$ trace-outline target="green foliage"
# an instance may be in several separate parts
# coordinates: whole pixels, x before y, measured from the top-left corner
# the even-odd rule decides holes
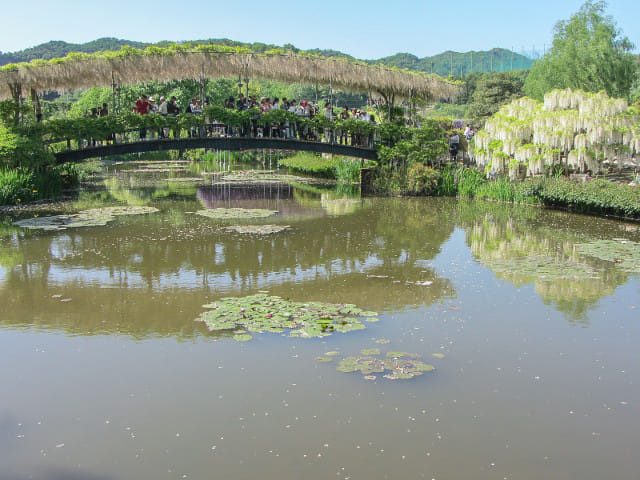
[[[420,163],[428,165],[435,165],[448,153],[448,143],[445,137],[445,132],[437,119],[428,118],[421,120],[420,128],[401,128],[393,129],[394,124],[385,122],[379,131],[382,138],[386,137],[397,142],[392,146],[378,145],[378,158],[382,164],[395,165],[410,165],[414,163]]]
[[[324,157],[317,154],[306,152],[300,152],[295,155],[290,157],[280,159],[280,167],[286,167],[299,172],[317,175],[329,178],[333,178],[335,175],[335,171],[332,158]]]
[[[360,170],[362,166],[362,160],[336,156],[333,160],[333,165],[336,179],[341,182],[354,183],[359,182],[360,176]]]
[[[504,72],[484,76],[478,81],[476,90],[473,94],[471,103],[469,107],[468,115],[475,119],[484,119],[492,115],[498,111],[499,107],[519,97],[523,96],[524,75],[520,72]]]
[[[638,70],[635,56],[631,53],[633,46],[627,37],[622,37],[612,18],[604,15],[606,4],[601,1],[588,0],[568,21],[564,20],[556,24],[552,49],[540,60],[533,65],[524,86],[526,94],[541,101],[545,93],[555,89],[573,88],[591,92],[606,91],[611,97],[628,98]]]
[[[440,175],[438,171],[425,165],[419,163],[415,163],[408,168],[407,175],[407,193],[411,195],[433,195],[437,193],[438,180]]]
[[[584,213],[609,214],[636,218],[640,218],[640,191],[637,187],[613,183],[603,179],[598,179],[586,182],[579,182],[558,178],[550,178],[545,180],[538,194],[546,205],[567,208]]]
[[[20,168],[10,169],[0,169],[0,205],[17,204],[32,200],[35,196],[34,172],[24,168]]]

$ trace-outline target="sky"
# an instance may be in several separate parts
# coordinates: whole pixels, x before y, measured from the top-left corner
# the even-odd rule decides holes
[[[245,42],[259,42],[278,45],[290,43],[301,49],[317,48],[338,50],[361,59],[375,59],[403,52],[425,57],[451,50],[461,52],[487,50],[500,47],[527,54],[536,51],[543,53],[552,43],[554,26],[557,21],[567,19],[580,8],[584,0],[536,0],[524,2],[513,0],[459,0],[454,2],[426,0],[419,1],[399,0],[326,0],[319,2],[300,0],[281,0],[274,2],[247,0],[239,2],[211,0],[128,0],[94,1],[80,0],[31,0],[26,4],[13,0],[0,0],[2,4],[3,24],[0,34],[0,52],[12,52],[54,40],[82,43],[104,37],[150,42],[163,40],[182,41],[211,38],[225,38]],[[609,0],[605,12],[612,17],[621,31],[640,49],[640,2],[636,0]]]

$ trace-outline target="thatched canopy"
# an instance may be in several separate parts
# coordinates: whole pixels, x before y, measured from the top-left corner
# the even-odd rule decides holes
[[[161,81],[187,79],[244,77],[313,84],[330,84],[334,87],[363,92],[374,92],[390,98],[421,98],[427,100],[450,97],[456,94],[458,87],[436,75],[426,75],[410,71],[366,64],[340,58],[327,58],[308,55],[278,52],[259,54],[243,49],[233,49],[207,46],[183,47],[177,45],[169,48],[150,47],[143,50],[128,48],[115,52],[102,52],[94,54],[71,54],[65,58],[7,65],[0,68],[0,98],[15,97],[15,89],[43,91],[54,90],[62,91],[99,86],[111,86],[114,81],[120,84],[135,84],[154,80]]]

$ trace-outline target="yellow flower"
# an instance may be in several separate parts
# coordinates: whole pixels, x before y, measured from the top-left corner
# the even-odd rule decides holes
[[[39,191],[36,190],[32,190],[32,193],[36,193]]]
[[[18,203],[22,202],[21,201],[21,199],[19,198],[15,201]]]

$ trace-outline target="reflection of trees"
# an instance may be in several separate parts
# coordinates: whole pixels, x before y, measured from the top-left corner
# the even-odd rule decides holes
[[[552,304],[571,321],[588,323],[587,314],[603,296],[613,294],[618,286],[626,282],[628,275],[612,264],[578,254],[573,246],[586,240],[591,229],[601,235],[614,225],[601,219],[548,211],[536,208],[478,202],[473,203],[461,201],[458,205],[458,217],[466,229],[466,238],[474,256],[494,271],[497,276],[511,282],[517,286],[532,282],[546,304]],[[612,235],[620,232],[612,230]]]
[[[291,231],[266,237],[228,233],[220,227],[227,225],[184,211],[194,211],[192,199],[183,205],[172,203],[172,209],[153,215],[123,217],[103,228],[90,228],[53,233],[33,232],[15,234],[12,240],[23,261],[20,265],[6,266],[7,273],[0,289],[0,302],[8,308],[5,324],[29,326],[35,324],[78,333],[120,332],[140,337],[152,335],[190,336],[201,332],[200,324],[192,321],[202,310],[202,305],[222,296],[243,296],[263,289],[296,301],[317,300],[333,303],[354,303],[366,309],[384,310],[405,308],[409,305],[427,305],[454,292],[451,283],[423,266],[421,261],[433,259],[453,230],[453,221],[448,202],[429,202],[425,200],[367,199],[356,213],[339,217],[323,215],[310,219],[293,221],[285,216],[276,218],[276,222],[291,224]],[[407,283],[429,280],[434,283],[427,287]],[[273,219],[264,219],[256,223],[274,223]],[[253,208],[262,208],[257,200]]]

